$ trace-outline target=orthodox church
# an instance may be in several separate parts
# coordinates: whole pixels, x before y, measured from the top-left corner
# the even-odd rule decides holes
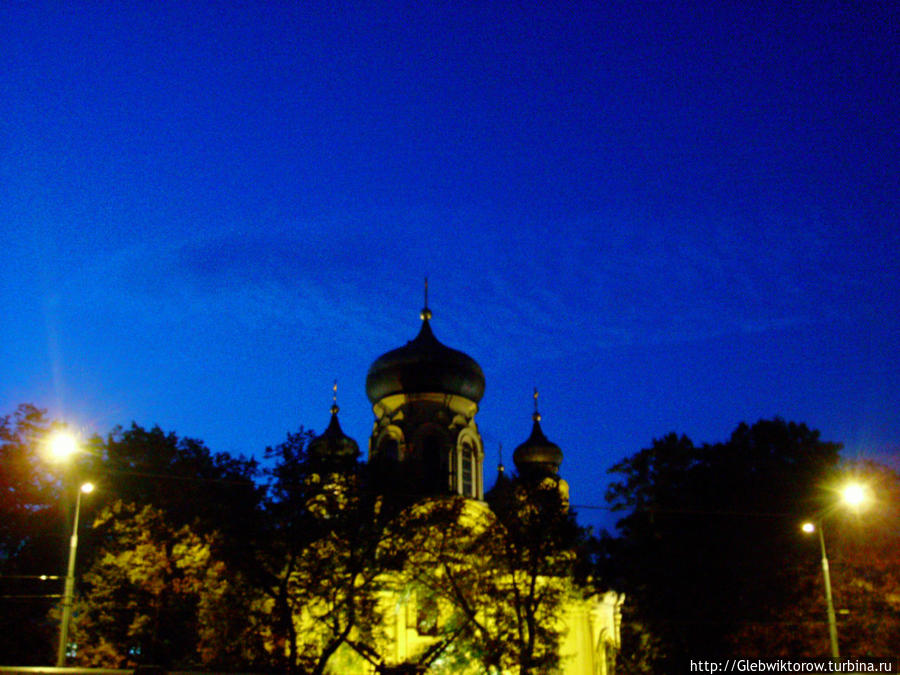
[[[475,517],[493,517],[485,499],[484,467],[485,449],[475,418],[485,389],[485,376],[475,359],[440,342],[432,331],[426,284],[425,306],[420,314],[421,326],[415,338],[375,359],[366,377],[366,390],[375,418],[368,444],[368,464],[383,469],[377,475],[405,478],[404,484],[414,486],[422,501],[454,495],[464,497]],[[560,637],[560,672],[566,675],[612,675],[619,645],[622,595],[610,590],[601,595],[573,596],[566,600],[555,618]],[[413,594],[385,597],[388,618],[383,630],[390,642],[392,664],[411,663],[435,641],[436,618],[423,617],[428,611],[440,613],[440,607],[426,606]],[[514,450],[513,459],[518,476],[543,482],[560,491],[564,504],[568,505],[568,486],[559,474],[564,452],[543,434],[536,393],[531,435]],[[355,457],[360,453],[356,442],[343,434],[338,421],[336,403],[327,430],[309,444],[311,455]],[[500,464],[497,490],[510,481]],[[484,670],[474,663],[464,672],[478,673]],[[446,672],[462,672],[458,668]]]

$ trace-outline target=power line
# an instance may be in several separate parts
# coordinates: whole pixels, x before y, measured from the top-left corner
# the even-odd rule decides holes
[[[64,594],[38,594],[36,595],[0,595],[0,599],[12,599],[16,600],[25,599],[55,599],[62,598]]]

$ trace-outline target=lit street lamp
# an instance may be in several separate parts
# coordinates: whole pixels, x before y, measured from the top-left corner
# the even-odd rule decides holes
[[[71,619],[74,591],[74,578],[81,500],[82,494],[88,494],[94,490],[94,484],[85,481],[79,488],[76,499],[72,534],[70,540],[68,560],[63,599],[63,611],[61,621],[56,666],[61,668],[65,666],[69,626]],[[78,441],[73,434],[63,430],[55,433],[48,439],[47,448],[49,452],[50,459],[55,462],[63,462],[68,460],[79,451]]]
[[[61,622],[56,667],[64,667],[66,658],[66,651],[69,625],[71,618],[74,590],[74,578],[75,564],[78,536],[78,528],[81,498],[82,494],[87,494],[93,491],[94,485],[89,481],[80,486],[76,499],[73,528],[70,543],[63,603],[63,612]]]
[[[825,590],[831,654],[834,660],[840,659],[839,651],[835,611],[833,601],[829,565],[825,544],[824,531],[821,518],[815,522],[804,522],[801,527],[802,531],[809,534],[817,531],[819,540],[821,553],[821,561]],[[857,483],[850,483],[841,490],[841,499],[844,504],[857,509],[867,501],[868,495],[865,487]]]
[[[839,659],[839,649],[837,635],[836,619],[832,595],[828,558],[827,557],[824,538],[824,531],[821,521],[816,523],[810,522],[803,523],[802,530],[806,533],[811,533],[817,530],[821,552],[821,562],[824,581],[831,652],[832,657],[836,660]]]
[[[49,453],[52,460],[56,462],[62,462],[67,460],[78,451],[78,442],[74,435],[66,431],[58,431],[49,438],[48,445]]]
[[[842,501],[849,506],[857,509],[867,501],[868,495],[865,487],[858,483],[850,483],[845,486],[841,492]]]

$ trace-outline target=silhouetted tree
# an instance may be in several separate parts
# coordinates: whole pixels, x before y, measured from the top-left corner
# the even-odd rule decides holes
[[[818,432],[801,425],[776,419],[739,425],[727,442],[696,447],[687,437],[670,434],[609,469],[619,478],[608,489],[607,499],[615,509],[627,512],[618,524],[620,537],[606,539],[608,557],[600,572],[636,600],[648,630],[662,641],[662,651],[667,653],[669,671],[683,669],[686,658],[727,653],[733,648],[729,637],[749,622],[767,622],[790,595],[798,567],[805,558],[804,542],[797,534],[797,524],[817,507],[817,484],[836,466],[840,445],[821,441]]]
[[[104,440],[98,437],[92,439],[86,470],[92,473],[100,489],[97,497],[106,504],[118,501],[143,505],[150,504],[164,511],[172,524],[189,526],[201,533],[219,531],[225,544],[231,542],[238,543],[255,524],[254,520],[263,494],[262,487],[256,483],[258,466],[255,460],[210,451],[201,440],[176,436],[174,432],[164,432],[158,425],[148,430],[132,422],[131,428],[116,427]]]

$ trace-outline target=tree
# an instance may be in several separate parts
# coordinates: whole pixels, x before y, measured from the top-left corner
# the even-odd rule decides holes
[[[255,461],[222,453],[214,454],[200,441],[164,432],[158,426],[148,430],[133,423],[128,430],[117,427],[105,438],[92,438],[82,461],[84,474],[99,485],[91,506],[104,506],[101,516],[80,541],[78,570],[88,570],[82,590],[82,635],[89,639],[79,657],[84,663],[158,663],[166,666],[178,663],[224,663],[236,656],[226,649],[214,655],[215,634],[241,634],[252,600],[240,574],[243,560],[250,554],[243,542],[257,524],[262,491],[254,482],[258,469]],[[210,564],[203,574],[215,574],[215,588],[220,591],[218,598],[187,571],[194,552]],[[216,631],[204,630],[203,621],[216,620]],[[145,603],[145,613],[129,614],[139,603]],[[258,654],[253,649],[243,649],[243,656]],[[241,646],[253,645],[253,640],[242,640]],[[131,572],[128,566],[143,559]],[[143,580],[135,576],[140,572],[148,575]],[[128,621],[117,629],[116,620]],[[231,603],[220,602],[227,594]]]
[[[0,637],[4,661],[38,665],[51,660],[60,617],[50,611],[57,600],[62,581],[37,582],[39,573],[59,575],[64,568],[74,490],[87,477],[99,485],[91,500],[83,500],[77,571],[87,583],[76,582],[83,626],[92,625],[104,643],[89,640],[81,654],[83,661],[128,662],[199,663],[219,667],[269,665],[271,658],[252,638],[263,632],[256,621],[267,609],[255,578],[257,553],[253,545],[267,518],[262,499],[265,487],[254,482],[259,472],[255,461],[210,451],[201,441],[135,425],[85,442],[86,449],[65,467],[50,466],[41,455],[42,444],[54,427],[34,406],[21,406],[15,415],[0,419],[0,459],[2,463],[0,505],[0,564],[4,591],[2,621],[11,621]],[[183,545],[187,536],[202,539],[214,583],[195,593],[181,593],[185,588]],[[127,612],[111,598],[125,596],[149,601],[147,614],[129,618],[123,630],[116,631],[108,612]],[[124,570],[142,554],[148,554],[144,581],[128,576]],[[165,628],[158,632],[148,617],[165,615]],[[95,508],[106,506],[97,528],[90,528]],[[161,585],[177,585],[182,591],[154,595]],[[154,523],[144,534],[152,539],[144,542],[138,535],[142,526]],[[225,643],[226,634],[236,639]]]
[[[900,475],[894,470],[874,462],[854,462],[841,467],[841,474],[855,476],[867,483],[873,495],[873,502],[858,512],[846,509],[835,513],[828,531],[829,557],[833,559],[835,600],[840,611],[838,624],[842,655],[876,657],[895,653],[900,640]]]
[[[271,616],[266,635],[269,650],[285,672],[321,674],[333,659],[348,658],[348,648],[370,657],[370,629],[380,621],[375,612],[378,577],[386,563],[383,543],[390,512],[376,494],[365,490],[357,452],[339,456],[318,455],[308,451],[314,435],[301,429],[276,447],[267,449],[266,456],[275,463],[268,472],[269,482],[261,537],[255,540],[256,568],[251,576],[257,586],[269,599]]]
[[[640,609],[633,598],[629,598],[622,610],[621,648],[616,661],[616,674],[621,675],[652,675],[659,672],[664,672],[664,665],[666,658],[665,647],[661,639],[652,633],[644,621]]]
[[[117,428],[107,439],[93,438],[83,444],[85,450],[61,465],[52,464],[44,450],[51,433],[60,426],[49,421],[43,411],[24,404],[11,416],[0,418],[0,571],[2,575],[0,615],[0,644],[3,662],[40,665],[51,660],[59,628],[59,612],[53,609],[61,594],[67,542],[72,531],[71,518],[78,486],[87,479],[99,484],[98,493],[82,501],[77,572],[81,575],[111,550],[103,532],[126,526],[139,514],[122,512],[120,498],[176,512],[175,524],[168,515],[168,534],[159,540],[161,546],[171,547],[173,534],[190,522],[195,532],[215,543],[217,555],[226,550],[226,539],[212,536],[219,529],[236,532],[252,511],[257,489],[253,483],[255,462],[210,453],[201,442],[165,434],[157,427],[148,432],[134,424],[127,432]],[[99,505],[107,506],[103,527],[91,531],[93,516]],[[173,633],[191,634],[171,616]],[[127,642],[109,647],[125,650]],[[40,575],[50,576],[48,581],[39,581]]]
[[[493,510],[462,496],[419,501],[408,482],[374,480],[383,467],[360,465],[356,443],[341,434],[335,418],[324,435],[316,438],[302,429],[266,453],[271,466],[260,474],[255,461],[210,452],[202,442],[134,424],[90,441],[91,452],[81,456],[71,470],[98,483],[98,492],[82,505],[76,609],[72,630],[79,664],[129,667],[148,662],[165,667],[272,670],[307,675],[357,670],[366,660],[380,672],[460,671],[480,662],[486,671],[551,672],[559,665],[559,610],[563,601],[591,590],[573,582],[583,538],[556,481],[515,481],[491,495]],[[2,504],[9,518],[0,524],[4,570],[21,569],[51,550],[61,564],[67,535],[65,488],[79,485],[74,473],[65,480],[42,467],[34,440],[52,427],[35,408],[21,408],[16,417],[3,419],[3,459],[11,477]],[[389,632],[396,602],[406,603],[407,594],[415,594],[422,649],[398,664]],[[49,657],[58,623],[44,603],[34,615],[46,630],[30,632]]]
[[[256,513],[262,497],[262,488],[255,483],[259,470],[255,460],[222,453],[212,453],[201,440],[180,437],[173,432],[164,432],[158,425],[148,430],[133,423],[127,430],[117,426],[104,440],[98,437],[91,439],[86,470],[100,483],[106,504],[119,500],[125,503],[150,504],[164,511],[172,522],[181,525],[190,525],[199,532],[220,531],[224,544],[239,542],[255,524]]]
[[[267,526],[261,532],[256,578],[270,602],[271,616],[265,643],[287,673],[322,673],[328,668],[358,667],[362,658],[382,672],[404,669],[455,672],[480,661],[488,671],[513,668],[522,673],[550,672],[558,665],[559,609],[564,598],[581,591],[572,583],[580,532],[555,482],[550,485],[520,481],[506,494],[496,496],[496,512],[461,496],[415,501],[401,483],[375,481],[354,458],[324,458],[310,451],[311,435],[300,431],[266,453],[273,462],[265,511]],[[410,653],[408,662],[396,664],[392,643],[382,631],[394,614],[396,600],[417,610],[421,650]]]
[[[83,592],[77,608],[74,635],[78,648],[78,663],[91,666],[133,667],[141,663],[152,663],[167,666],[193,664],[196,645],[196,604],[210,561],[210,543],[185,526],[174,528],[162,511],[150,505],[141,507],[117,501],[102,511],[94,524],[95,534],[101,543],[95,559],[83,576]]]
[[[117,501],[102,510],[93,525],[95,539],[98,543],[96,555],[83,576],[82,589],[76,608],[73,635],[79,664],[86,666],[129,667],[149,663],[170,667],[235,667],[258,662],[262,649],[253,629],[255,622],[251,596],[244,592],[240,582],[214,554],[218,534],[199,535],[186,525],[175,526],[164,512],[152,505],[138,506]]]
[[[560,633],[556,613],[567,594],[579,592],[572,584],[577,568],[576,550],[585,533],[576,524],[574,513],[568,507],[567,499],[554,479],[547,478],[540,482],[523,479],[514,480],[512,490],[492,501],[491,505],[501,527],[497,563],[509,575],[510,585],[505,598],[513,610],[514,643],[516,652],[514,660],[521,674],[550,672],[558,666]]]
[[[272,664],[271,656],[266,649],[264,639],[269,621],[269,606],[266,598],[252,585],[241,571],[219,559],[213,559],[207,568],[197,604],[197,652],[200,662],[205,669],[220,672],[231,672],[251,670],[269,670]]]
[[[426,638],[425,644],[407,665],[426,668],[439,658],[446,668],[437,672],[462,672],[469,663],[481,661],[488,672],[502,656],[495,643],[497,634],[485,614],[490,605],[499,601],[497,594],[503,572],[491,566],[490,551],[485,545],[498,531],[496,519],[484,506],[461,497],[449,497],[441,499],[431,499],[408,507],[389,524],[393,536],[391,540],[399,554],[392,576],[394,595],[404,598],[415,610],[416,633]]]
[[[402,572],[410,589],[427,602],[434,601],[446,611],[433,613],[444,623],[436,633],[440,637],[419,662],[424,663],[438,654],[452,673],[479,660],[486,672],[551,673],[559,667],[560,611],[565,599],[591,592],[574,581],[579,540],[583,535],[554,480],[532,481],[515,479],[508,488],[488,496],[492,509],[461,497],[429,500],[406,511],[393,526],[405,534],[407,551]]]
[[[616,581],[641,607],[648,630],[662,640],[669,670],[681,668],[689,656],[725,654],[732,648],[729,638],[745,624],[772,621],[774,611],[789,596],[797,567],[803,559],[803,543],[796,535],[799,520],[816,508],[816,484],[837,465],[839,445],[821,441],[818,432],[777,418],[738,426],[727,442],[696,447],[687,437],[670,434],[609,469],[620,478],[610,485],[607,499],[614,509],[627,512],[618,524],[620,537],[606,539],[607,555],[601,573]]]

